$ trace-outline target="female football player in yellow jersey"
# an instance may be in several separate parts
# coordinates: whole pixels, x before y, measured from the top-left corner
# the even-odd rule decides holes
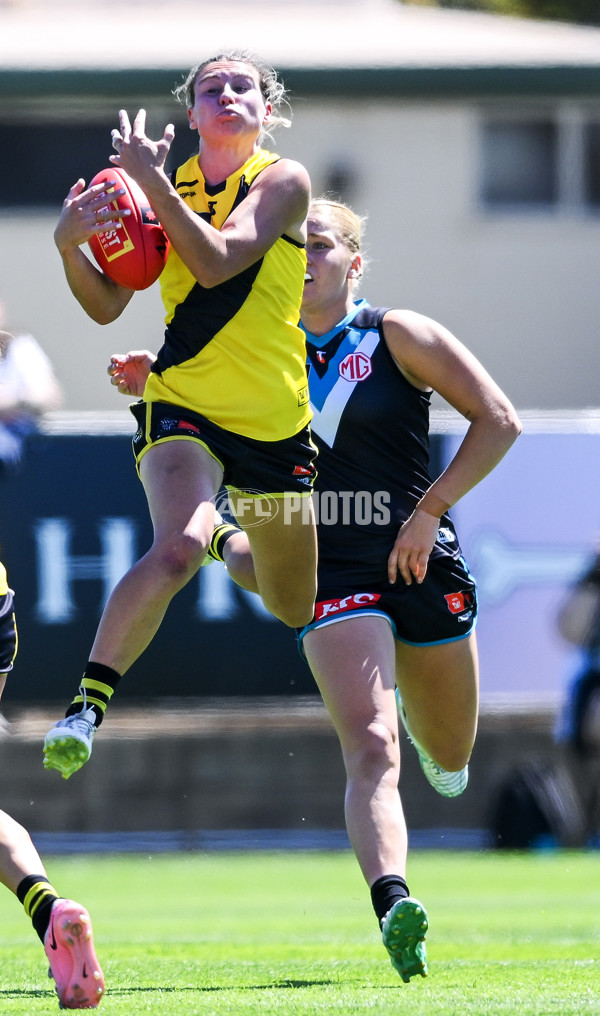
[[[66,717],[47,734],[45,765],[68,777],[89,758],[93,737],[119,679],[150,643],[174,594],[190,580],[204,559],[213,532],[215,496],[224,483],[230,490],[240,524],[249,534],[261,596],[270,612],[292,627],[308,623],[313,613],[316,585],[316,538],[310,502],[316,451],[310,436],[304,336],[298,324],[305,272],[305,223],[311,186],[304,166],[264,150],[260,141],[271,126],[286,122],[280,113],[285,93],[274,71],[246,52],[221,53],[193,68],[177,93],[186,103],[189,127],[199,135],[199,153],[168,177],[163,166],[175,133],[170,123],[158,142],[145,134],[145,110],[140,110],[131,126],[127,112],[119,112],[119,130],[113,130],[114,162],[138,182],[171,241],[171,250],[160,281],[166,312],[166,334],[139,404],[131,407],[139,426],[133,442],[137,465],[146,494],[154,531],[153,545],[116,586],[105,607],[81,685]],[[95,267],[80,248],[92,235],[103,230],[117,213],[107,208],[106,183],[86,189],[80,178],[68,194],[54,235],[70,288],[88,315],[102,325],[117,319],[134,293],[116,284]],[[290,496],[306,498],[310,523],[298,515],[292,522],[282,508]]]

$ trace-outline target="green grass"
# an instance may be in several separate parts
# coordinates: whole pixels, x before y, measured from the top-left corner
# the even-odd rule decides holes
[[[50,877],[59,890],[82,901],[93,914],[96,946],[107,978],[107,993],[98,1011],[110,1016],[152,1013],[158,1016],[251,1016],[301,1016],[324,1013],[432,1016],[597,1016],[600,1011],[600,883],[598,854],[567,852],[521,855],[424,852],[413,856],[408,873],[412,892],[423,900],[429,913],[429,977],[402,984],[381,945],[367,891],[351,853],[256,853],[189,854],[45,858]],[[0,1013],[4,1016],[27,1016],[58,1011],[41,947],[16,899],[5,889],[0,898]]]

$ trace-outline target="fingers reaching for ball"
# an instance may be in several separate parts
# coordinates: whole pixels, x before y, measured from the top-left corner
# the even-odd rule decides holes
[[[88,191],[89,198],[87,202],[81,205],[80,212],[93,228],[92,232],[102,231],[113,228],[120,228],[122,224],[122,219],[130,215],[131,209],[118,207],[117,201],[125,194],[125,189],[117,185],[117,181],[115,180],[90,187]]]
[[[176,132],[172,123],[167,124],[160,140],[154,141],[147,135],[146,110],[141,107],[134,118],[132,124],[126,110],[119,110],[119,128],[114,128],[111,132],[111,144],[117,154],[109,156],[109,161],[119,168],[123,169],[136,180],[143,190],[147,180],[153,181],[156,169],[162,170]]]
[[[124,192],[116,179],[86,188],[84,180],[80,178],[71,188],[64,202],[55,233],[55,240],[59,249],[64,252],[70,247],[79,247],[88,241],[91,237],[111,229],[121,229],[123,219],[132,213],[126,208],[115,207],[117,200]]]

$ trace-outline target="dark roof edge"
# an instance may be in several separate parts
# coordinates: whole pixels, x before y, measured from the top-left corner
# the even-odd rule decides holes
[[[416,67],[329,68],[313,67],[278,67],[287,88],[294,95],[360,96],[395,97],[399,96],[443,98],[524,94],[545,95],[566,94],[571,95],[600,94],[600,62],[596,65]],[[174,86],[182,81],[184,74],[182,68],[123,68],[106,70],[84,68],[0,69],[0,99],[94,95],[117,97],[124,94],[145,94],[166,97]]]

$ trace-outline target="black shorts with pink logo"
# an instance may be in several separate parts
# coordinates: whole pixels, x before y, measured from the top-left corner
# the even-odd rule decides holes
[[[477,616],[477,595],[476,584],[463,558],[440,557],[430,559],[427,573],[423,583],[406,585],[401,577],[394,585],[389,583],[345,588],[319,585],[313,620],[297,633],[300,652],[304,635],[309,631],[359,616],[382,616],[389,622],[395,638],[409,645],[430,646],[459,640],[468,636],[475,627]]]

